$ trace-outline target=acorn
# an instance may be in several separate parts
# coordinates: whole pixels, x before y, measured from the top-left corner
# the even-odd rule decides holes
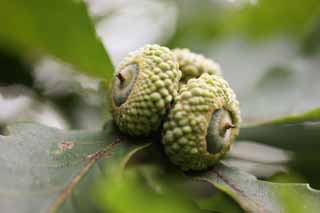
[[[158,130],[166,113],[175,97],[179,86],[179,82],[181,78],[181,72],[178,67],[179,66],[175,55],[168,48],[157,45],[147,45],[142,48],[129,54],[120,64],[117,68],[112,83],[112,114],[115,122],[121,131],[130,135],[135,136],[148,135],[152,132]]]
[[[178,48],[173,50],[173,52],[176,56],[179,64],[179,69],[181,70],[182,74],[181,82],[182,84],[186,83],[189,79],[196,78],[200,77],[203,73],[206,73],[214,75],[218,75],[222,76],[222,72],[221,72],[219,64],[212,60],[203,56],[203,55],[191,52],[190,50],[185,48],[181,49]]]
[[[162,141],[166,153],[173,163],[179,166],[184,170],[203,170],[213,165],[226,154],[235,138],[239,132],[240,115],[239,104],[233,91],[225,80],[221,77],[217,75],[211,75],[205,73],[196,79],[191,79],[185,84],[181,88],[178,94],[163,126]]]

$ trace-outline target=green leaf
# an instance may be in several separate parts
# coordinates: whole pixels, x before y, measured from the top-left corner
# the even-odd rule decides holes
[[[44,53],[49,54],[73,65],[77,68],[90,75],[108,80],[112,77],[113,68],[111,61],[99,39],[98,39],[92,22],[88,14],[85,3],[81,0],[77,1],[65,0],[50,0],[46,1],[38,0],[32,0],[28,1],[20,0],[5,0],[0,2],[0,44],[7,47],[12,48],[17,52],[34,50],[39,50]]]
[[[65,212],[75,212],[84,211],[89,212],[93,210],[94,197],[91,196],[91,188],[96,179],[106,174],[111,166],[120,165],[122,169],[132,154],[145,146],[143,145],[138,146],[131,143],[127,143],[125,138],[119,136],[114,130],[110,122],[104,131],[64,131],[36,124],[26,123],[28,124],[18,124],[8,127],[6,136],[0,136],[0,167],[1,171],[0,178],[1,183],[0,190],[0,205],[3,212],[35,212],[54,211],[59,210]],[[102,171],[101,167],[106,168]]]
[[[228,167],[222,164],[220,164],[208,172],[201,173],[195,176],[196,179],[207,182],[226,193],[239,203],[239,204],[246,212],[318,212],[320,205],[320,191],[312,189],[308,184],[275,183],[257,180],[255,177],[247,173],[242,172],[234,168]]]
[[[241,127],[246,128],[255,127],[260,125],[273,124],[284,124],[304,122],[316,121],[320,120],[320,108],[315,108],[315,109],[305,112],[298,114],[287,115],[282,117],[275,118],[271,120],[269,120],[259,123],[255,123],[247,125],[244,125]]]

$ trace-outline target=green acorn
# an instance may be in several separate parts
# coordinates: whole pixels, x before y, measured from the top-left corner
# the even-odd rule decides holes
[[[173,107],[170,111],[168,117],[163,126],[163,137],[162,141],[164,145],[165,151],[174,164],[178,165],[184,170],[203,170],[213,165],[229,150],[232,143],[239,131],[240,113],[239,108],[239,104],[233,91],[222,77],[205,73],[196,79],[190,79],[187,84],[183,85],[175,99]]]
[[[203,55],[194,53],[189,50],[190,49],[174,49],[173,51],[177,58],[179,65],[179,69],[181,70],[182,74],[181,83],[185,83],[190,79],[199,77],[204,73],[212,74],[221,76],[222,74],[220,70],[220,66],[212,60],[205,57]]]
[[[114,120],[117,125],[122,132],[135,136],[144,135],[148,135],[153,131],[158,130],[162,120],[177,93],[181,73],[178,68],[177,60],[175,56],[168,48],[157,45],[146,45],[146,46],[129,54],[120,64],[117,69],[113,79],[112,90],[112,112]]]

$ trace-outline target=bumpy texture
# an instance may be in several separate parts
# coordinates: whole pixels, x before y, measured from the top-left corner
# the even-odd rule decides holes
[[[234,137],[238,134],[240,118],[239,104],[234,93],[226,81],[219,76],[215,75],[204,74],[196,79],[190,79],[187,84],[183,85],[175,99],[173,107],[170,111],[167,120],[164,124],[163,129],[163,143],[167,154],[173,163],[177,164],[184,170],[200,170],[205,169],[218,161],[229,149]],[[231,140],[218,152],[213,154],[208,151],[206,138],[207,134],[208,126],[213,114],[213,113],[220,109],[226,110],[230,114],[234,128],[230,129],[231,133]]]
[[[196,78],[197,78],[201,76],[201,74],[205,73],[217,75],[222,75],[219,65],[212,60],[207,58],[200,54],[193,53],[188,49],[174,49],[173,52],[176,56],[179,64],[179,69],[181,70],[182,74],[181,83],[186,83],[189,79]]]
[[[121,131],[136,136],[150,134],[153,130],[158,130],[160,125],[167,110],[177,94],[181,73],[178,68],[178,63],[174,54],[168,48],[157,45],[146,45],[146,46],[128,55],[118,67],[113,81],[112,96],[112,112],[114,120]],[[130,79],[129,83],[124,81],[125,86],[121,86],[121,82],[119,79],[119,73]]]

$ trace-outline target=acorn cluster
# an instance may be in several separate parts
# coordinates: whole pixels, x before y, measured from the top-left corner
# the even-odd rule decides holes
[[[229,150],[232,143],[239,131],[240,116],[239,103],[234,92],[223,78],[218,64],[209,59],[185,49],[176,49],[172,51],[168,48],[157,45],[146,45],[146,46],[128,55],[118,67],[112,85],[112,114],[115,122],[122,132],[135,136],[148,135],[156,131],[162,131],[162,142],[166,153],[173,163],[180,166],[184,170],[203,170],[213,165]]]

